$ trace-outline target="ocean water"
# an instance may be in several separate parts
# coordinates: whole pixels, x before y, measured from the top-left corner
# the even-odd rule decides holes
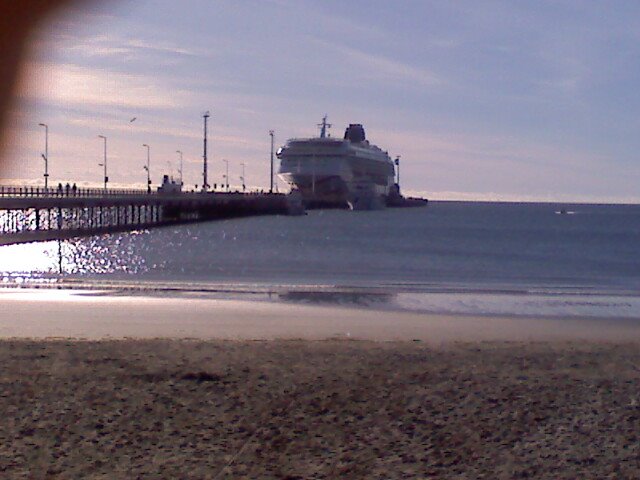
[[[517,315],[640,318],[640,206],[442,202],[432,202],[425,208],[361,212],[339,211],[313,211],[302,217],[256,217],[101,236],[69,241],[0,247],[0,275],[5,285],[59,284],[79,287],[110,288],[147,294],[200,295],[224,298],[249,298],[261,301],[336,303],[371,308],[488,315]]]

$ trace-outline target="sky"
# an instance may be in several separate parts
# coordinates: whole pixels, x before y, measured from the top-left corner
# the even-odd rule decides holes
[[[107,136],[110,185],[144,185],[147,143],[150,147],[152,181],[159,182],[163,173],[177,174],[179,149],[184,152],[184,183],[189,187],[202,183],[202,114],[210,110],[210,183],[221,182],[228,160],[231,183],[239,186],[243,163],[248,186],[268,187],[270,143],[269,130],[275,130],[276,148],[289,138],[318,135],[317,125],[327,113],[333,136],[342,136],[348,123],[363,123],[370,141],[400,158],[402,191],[438,199],[623,202],[640,202],[640,3],[636,1],[521,1],[337,0],[153,0],[119,1],[79,5],[69,14],[51,19],[35,41],[11,123],[11,167],[0,174],[7,181],[42,184],[44,137],[41,121],[49,125],[50,181],[100,185],[102,178],[103,135]]]

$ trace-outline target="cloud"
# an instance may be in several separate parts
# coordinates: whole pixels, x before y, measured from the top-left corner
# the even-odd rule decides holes
[[[180,125],[173,121],[169,123],[163,117],[159,118],[155,117],[149,119],[145,122],[144,118],[138,119],[136,123],[132,124],[121,119],[113,119],[109,121],[103,118],[91,117],[78,117],[67,120],[69,124],[75,126],[88,127],[96,131],[132,133],[137,135],[144,134],[151,134],[157,136],[163,136],[179,138],[191,140],[201,141],[203,134],[198,125]],[[232,146],[247,146],[254,144],[245,138],[235,135],[210,133],[209,138],[210,142]]]
[[[139,134],[150,134],[191,139],[197,139],[201,138],[201,134],[193,128],[175,126],[175,122],[170,125],[166,125],[163,119],[153,118],[151,122],[144,122],[138,121],[134,124],[124,120],[124,118],[107,120],[103,117],[76,117],[68,119],[68,124],[73,126],[86,127],[107,132],[123,132]]]
[[[605,163],[606,159],[596,153],[582,151],[567,145],[560,145],[549,143],[534,142],[518,136],[498,135],[484,135],[476,133],[450,132],[443,134],[415,131],[396,131],[389,129],[384,132],[385,141],[391,146],[398,145],[409,146],[414,156],[419,152],[427,152],[432,159],[442,158],[443,164],[449,164],[456,159],[469,159],[485,168],[488,162],[494,169],[508,166],[515,167],[520,163],[522,167],[538,169],[562,164],[565,169],[578,168],[583,169]]]
[[[365,68],[367,78],[378,78],[386,81],[397,82],[400,80],[416,85],[424,87],[433,87],[445,84],[444,80],[432,72],[426,69],[417,67],[404,63],[379,55],[364,52],[360,50],[350,47],[329,42],[311,37],[311,41],[320,44],[325,47],[332,49],[344,57],[350,62],[357,64],[359,68]]]
[[[75,105],[114,106],[130,108],[172,108],[185,105],[189,100],[189,94],[184,91],[177,91],[166,84],[157,76],[145,75],[132,75],[114,72],[106,69],[92,68],[71,64],[58,64],[50,62],[32,62],[28,67],[28,83],[23,90],[22,97],[65,106]]]
[[[446,192],[438,198],[466,200],[468,199],[541,201],[595,201],[599,198],[622,203],[634,199],[634,188],[630,179],[638,178],[640,170],[636,168],[623,170],[609,168],[613,159],[603,154],[579,146],[547,141],[535,141],[524,136],[512,135],[485,135],[473,132],[447,132],[439,134],[431,132],[383,130],[382,140],[376,143],[384,147],[392,147],[392,154],[401,153],[401,170],[403,186],[408,189]],[[615,192],[610,189],[611,184],[619,185]]]
[[[104,35],[89,37],[85,36],[70,38],[66,35],[64,37],[60,37],[57,42],[58,46],[65,49],[67,53],[73,55],[77,54],[86,57],[112,57],[125,55],[130,59],[141,58],[159,54],[164,55],[169,54],[179,56],[196,57],[205,53],[178,46],[164,41],[151,42],[136,38],[124,38],[116,36]]]

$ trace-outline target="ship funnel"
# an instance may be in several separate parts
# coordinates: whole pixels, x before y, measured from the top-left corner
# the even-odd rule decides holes
[[[344,138],[349,140],[353,143],[359,143],[365,141],[366,137],[365,136],[365,132],[363,126],[360,124],[350,124],[345,131]]]

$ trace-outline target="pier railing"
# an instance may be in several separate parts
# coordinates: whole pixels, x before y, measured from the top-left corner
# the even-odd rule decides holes
[[[17,186],[4,186],[0,185],[0,197],[96,197],[113,196],[142,195],[150,193],[147,190],[141,189],[115,189],[93,188],[80,188],[71,186],[67,186],[52,188],[37,187]],[[158,193],[152,191],[151,193]]]

